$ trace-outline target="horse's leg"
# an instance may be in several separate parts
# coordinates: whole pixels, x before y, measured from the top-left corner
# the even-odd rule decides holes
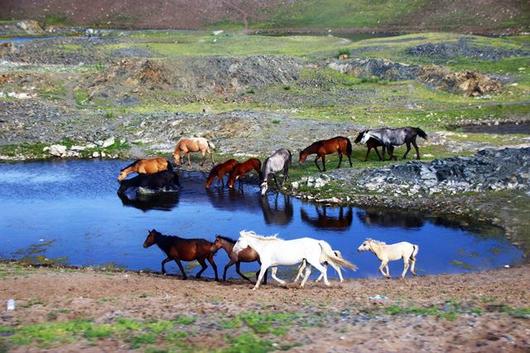
[[[275,184],[275,185],[278,191],[279,189],[280,188],[278,183],[277,180],[277,179],[275,174],[272,174]]]
[[[381,155],[380,155],[378,150],[377,147],[374,147],[376,153],[380,161],[384,159],[381,158]]]
[[[409,259],[405,257],[404,260],[404,267],[401,277],[402,279],[406,277],[405,276],[408,270],[410,265],[409,263]]]
[[[318,261],[315,263],[311,264],[311,262],[309,263],[313,266],[318,270],[320,271],[323,276],[324,282],[325,285],[327,286],[331,285],[330,284],[327,277],[327,267],[323,265],[319,262]]]
[[[165,258],[161,263],[161,270],[162,274],[166,274],[165,265],[165,263],[172,261],[173,260],[169,257]]]
[[[368,159],[369,153],[372,148],[373,147],[367,147],[367,151],[366,153],[365,160],[364,159],[365,163]]]
[[[403,159],[407,159],[406,158],[411,148],[410,145],[411,145],[410,142],[406,142],[406,145],[407,149],[404,155],[403,154]]]
[[[324,154],[321,158],[323,166],[323,170],[321,171],[325,172],[326,171],[325,160],[325,156]]]
[[[254,287],[253,286],[253,290],[254,290],[258,289],[261,282],[266,272],[266,271],[270,265],[268,264],[262,264],[260,270],[258,278]]]
[[[383,276],[388,278],[390,275],[384,272],[384,270],[388,263],[389,262],[385,260],[383,261],[382,261],[380,266],[379,269],[381,273]]]
[[[315,164],[318,170],[321,171],[321,169],[317,162],[320,157],[320,156],[317,155],[317,156],[314,161]]]
[[[282,186],[283,184],[283,182],[284,184],[287,179],[288,181],[288,173],[289,167],[287,163],[287,161],[284,166],[283,171],[284,178],[282,182]]]
[[[212,254],[210,254],[207,259],[209,263],[210,263],[214,271],[215,279],[215,281],[219,281],[217,269],[217,267]]]
[[[385,157],[386,147],[385,145],[382,145],[382,160],[385,161]]]
[[[329,264],[338,274],[341,284],[344,281],[341,270],[340,266],[338,266],[334,263],[330,261]]]
[[[411,258],[410,260],[411,264],[411,273],[415,276],[416,276],[415,267],[416,260],[415,258]]]
[[[226,276],[228,268],[234,264],[235,262],[234,263],[231,259],[227,265],[225,265],[223,273],[223,281],[226,281]],[[236,262],[236,268],[237,266],[238,262],[237,264]]]
[[[341,152],[338,153],[339,157],[339,162],[337,168],[340,168],[342,160],[343,155],[342,154]]]
[[[420,160],[419,148],[418,147],[415,139],[414,139],[411,141],[416,151],[417,159]]]
[[[202,150],[204,151],[201,151],[202,156],[202,160],[200,164],[200,166],[203,166],[206,159],[206,150]]]
[[[185,272],[182,264],[180,260],[179,259],[175,259],[175,261],[177,264],[182,274],[184,280],[188,279],[187,278],[187,276]]]
[[[236,262],[236,272],[244,279],[252,283],[253,282],[240,271],[240,262],[238,262],[240,261]]]
[[[268,270],[266,270],[265,273],[263,284],[266,285],[267,283],[268,274]],[[259,269],[256,273],[256,281],[259,275],[260,270]],[[260,266],[261,266],[261,261],[260,263],[259,258],[257,261]]]
[[[190,152],[189,151],[185,154],[187,154],[189,167],[191,167],[191,161]]]
[[[195,277],[198,278],[200,278],[203,272],[207,269],[207,265],[204,259],[204,258],[197,259],[197,260],[201,266],[202,267],[200,271],[197,273]]]
[[[307,261],[303,260],[300,265],[298,269],[298,271],[297,275],[294,280],[293,283],[297,283],[299,278],[303,278],[303,274],[306,266],[306,262]]]
[[[311,265],[309,265],[305,268],[305,272],[304,277],[301,282],[300,287],[304,287],[311,273]]]
[[[286,281],[279,279],[276,275],[278,267],[272,267],[271,273],[271,277],[278,282],[283,285],[287,284],[286,283]]]

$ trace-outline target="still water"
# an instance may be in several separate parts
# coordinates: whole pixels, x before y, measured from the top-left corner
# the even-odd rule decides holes
[[[138,200],[121,199],[116,195],[118,170],[128,161],[103,161],[91,160],[0,164],[0,257],[5,259],[38,258],[59,259],[71,265],[83,266],[113,264],[135,270],[149,269],[158,271],[164,254],[155,246],[145,250],[142,246],[148,230],[154,228],[165,234],[174,234],[184,237],[200,237],[213,240],[217,233],[237,239],[239,230],[245,229],[266,235],[277,233],[285,239],[307,236],[326,240],[346,258],[359,266],[358,272],[346,271],[345,277],[371,277],[379,275],[377,271],[379,262],[373,254],[359,253],[355,250],[366,236],[388,242],[408,241],[420,245],[417,266],[418,274],[457,273],[494,268],[516,264],[522,260],[522,252],[508,242],[499,228],[462,226],[459,222],[380,210],[366,210],[348,207],[341,208],[317,206],[297,199],[271,193],[265,198],[260,197],[256,186],[247,183],[242,190],[231,191],[213,187],[208,193],[203,186],[205,175],[197,172],[181,174],[182,191],[156,199]],[[215,258],[221,272],[228,259],[222,248]],[[390,266],[391,274],[397,276],[403,263],[393,262]],[[242,271],[255,271],[257,264],[245,264]],[[178,272],[173,262],[166,265],[168,272]],[[188,273],[194,273],[199,269],[191,263],[187,267]],[[291,275],[293,269],[283,269],[283,277]],[[233,266],[228,275],[234,277],[236,272]],[[333,278],[336,274],[329,268],[329,273]],[[212,277],[210,268],[205,274]]]

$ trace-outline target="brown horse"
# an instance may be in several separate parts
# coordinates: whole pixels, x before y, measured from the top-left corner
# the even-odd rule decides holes
[[[234,159],[230,159],[222,163],[217,164],[212,168],[206,181],[205,186],[208,189],[215,178],[215,176],[224,188],[224,183],[223,179],[225,175],[230,173],[238,162]]]
[[[120,173],[118,177],[118,181],[122,181],[131,173],[135,172],[139,174],[152,174],[167,170],[171,170],[173,169],[169,161],[164,158],[156,157],[157,158],[143,159],[139,159],[124,168],[120,170]]]
[[[182,163],[181,158],[181,153],[183,153],[183,156],[188,156],[188,163],[191,168],[190,152],[199,152],[202,154],[203,158],[200,164],[202,166],[206,158],[206,153],[209,153],[213,164],[214,160],[212,150],[216,148],[210,141],[205,138],[198,137],[188,138],[184,137],[179,139],[176,145],[173,155],[176,165],[180,165]]]
[[[222,248],[227,252],[230,262],[225,266],[223,274],[223,281],[226,281],[226,275],[228,268],[234,264],[236,265],[236,272],[244,279],[248,281],[252,282],[249,278],[244,275],[240,270],[240,262],[252,262],[257,261],[261,265],[259,258],[259,256],[255,250],[249,247],[241,251],[237,254],[233,253],[233,248],[236,242],[235,240],[217,234],[214,244],[216,251]],[[267,282],[267,274],[266,272],[264,281],[265,285]],[[259,269],[256,273],[256,279],[259,274]]]
[[[352,146],[351,142],[347,137],[338,136],[327,140],[320,140],[315,142],[300,152],[299,159],[299,163],[304,163],[308,155],[315,154],[317,155],[314,162],[317,167],[319,171],[326,171],[325,160],[325,155],[330,154],[337,152],[339,156],[339,163],[337,168],[340,168],[342,160],[342,155],[345,154],[348,158],[351,168],[352,164],[351,159],[352,150]],[[322,160],[323,169],[321,170],[317,162],[320,157]]]
[[[213,258],[217,250],[212,242],[202,239],[186,239],[175,236],[166,236],[154,229],[149,231],[148,235],[144,242],[143,247],[147,248],[155,244],[168,256],[161,262],[162,269],[162,273],[165,274],[165,263],[175,260],[183,276],[183,279],[188,279],[180,260],[187,261],[197,260],[202,268],[197,274],[195,278],[200,278],[201,274],[208,268],[205,259],[209,261],[215,273],[215,280],[218,281],[217,267]]]
[[[256,158],[251,158],[246,161],[235,165],[230,174],[228,184],[229,188],[233,188],[236,180],[245,175],[253,170],[255,170],[260,178],[261,180],[261,161]]]

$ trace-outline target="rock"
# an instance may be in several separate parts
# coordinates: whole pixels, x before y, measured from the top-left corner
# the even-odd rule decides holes
[[[92,154],[92,158],[98,158],[100,157],[100,153],[98,151],[94,151]]]
[[[102,142],[101,146],[104,148],[106,148],[112,146],[114,143],[115,145],[115,137],[110,137],[108,138]]]
[[[62,157],[66,156],[67,148],[66,146],[56,144],[58,145],[51,145],[47,150],[50,155],[58,157]]]
[[[16,26],[29,34],[40,34],[45,33],[43,29],[37,21],[33,20],[25,20],[17,22]]]

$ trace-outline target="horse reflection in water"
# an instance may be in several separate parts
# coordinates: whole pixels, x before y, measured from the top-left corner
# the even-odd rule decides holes
[[[247,210],[258,211],[261,207],[255,193],[248,194],[244,192],[244,188],[238,190],[236,189],[222,189],[206,189],[206,194],[212,206],[217,209],[233,211]]]
[[[383,211],[377,210],[357,210],[357,216],[364,224],[369,225],[375,225],[385,227],[417,228],[421,228],[424,224],[424,221],[420,217],[408,214],[396,212],[390,212],[387,210]]]
[[[135,197],[130,198],[128,194],[124,193],[116,193],[124,206],[137,208],[145,212],[151,210],[155,210],[170,211],[178,205],[179,201],[180,194],[177,192],[173,192],[169,193],[160,193],[151,195],[151,194],[143,195],[145,194],[140,194]]]
[[[266,224],[285,225],[289,224],[292,220],[294,211],[291,199],[288,195],[282,194],[283,200],[283,204],[278,204],[279,193],[275,194],[273,206],[268,197],[260,197],[259,200],[263,214],[264,219]]]
[[[300,211],[301,213],[301,219],[305,222],[309,224],[318,229],[323,229],[344,230],[348,229],[351,225],[353,220],[353,211],[351,207],[339,207],[337,215],[328,215],[328,207],[315,205],[316,217],[311,217],[302,207]],[[335,210],[335,207],[331,208]]]

